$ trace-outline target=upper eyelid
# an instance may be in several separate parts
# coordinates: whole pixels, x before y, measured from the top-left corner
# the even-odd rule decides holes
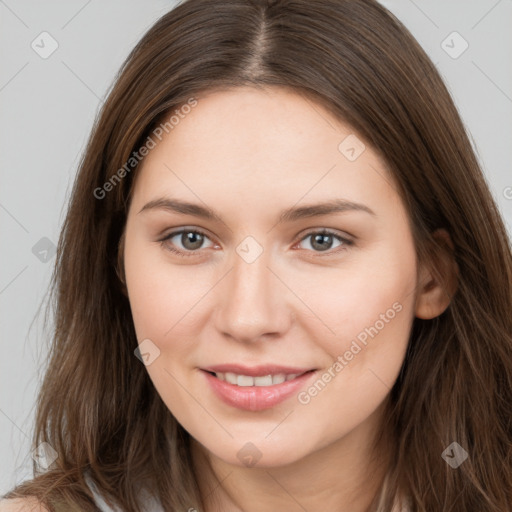
[[[164,241],[174,237],[175,236],[183,233],[187,233],[192,232],[200,234],[208,238],[213,242],[213,241],[208,233],[200,229],[192,228],[182,228],[177,230],[169,232],[168,234],[163,235],[163,237],[159,239],[161,240],[159,241]]]

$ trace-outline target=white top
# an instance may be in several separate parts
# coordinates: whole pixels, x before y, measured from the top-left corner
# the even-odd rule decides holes
[[[84,477],[88,486],[93,494],[96,506],[103,512],[123,512],[117,507],[112,507],[107,504],[102,496],[99,492],[96,485],[88,473],[85,473]],[[165,512],[159,501],[152,496],[148,496],[148,492],[142,491],[141,494],[141,504],[144,512]]]

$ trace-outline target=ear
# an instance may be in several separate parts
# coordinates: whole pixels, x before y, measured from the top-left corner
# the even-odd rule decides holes
[[[448,307],[456,291],[458,281],[459,269],[454,257],[454,245],[448,232],[443,229],[438,229],[432,235],[434,242],[429,260],[420,265],[418,272],[418,288],[416,296],[415,313],[416,317],[423,319],[432,319],[442,314]]]
[[[125,233],[125,229],[124,229],[119,241],[118,245],[117,260],[115,269],[117,275],[120,282],[121,290],[124,295],[128,297],[128,293],[126,285],[125,275],[124,268],[124,255]]]

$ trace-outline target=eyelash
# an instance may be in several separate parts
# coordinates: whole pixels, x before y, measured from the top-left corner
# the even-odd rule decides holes
[[[301,242],[311,236],[316,234],[333,236],[343,243],[341,246],[333,250],[321,251],[311,251],[318,254],[318,256],[331,256],[347,249],[347,246],[355,245],[353,241],[343,237],[331,230],[325,228],[319,230],[307,232],[298,242]],[[166,242],[178,234],[189,233],[199,234],[207,238],[209,238],[207,234],[200,230],[194,229],[182,229],[170,233],[163,238],[159,240],[163,248],[171,252],[184,257],[196,256],[199,250],[191,251],[183,251],[170,246]]]

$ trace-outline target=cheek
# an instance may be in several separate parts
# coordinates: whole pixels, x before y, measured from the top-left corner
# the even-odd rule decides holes
[[[351,348],[353,342],[357,340],[362,347],[368,347],[370,341],[376,339],[388,339],[390,345],[400,344],[407,340],[413,311],[413,304],[414,294],[410,293],[412,274],[410,280],[406,273],[393,276],[387,275],[379,280],[370,280],[351,278],[345,279],[337,291],[336,299],[321,305],[319,310],[324,312],[325,323],[331,327],[333,335],[327,351],[332,355],[338,355]]]
[[[359,255],[337,271],[326,273],[324,277],[318,276],[306,295],[306,289],[302,290],[303,295],[308,297],[308,305],[317,315],[313,318],[306,320],[303,326],[330,357],[333,362],[341,356],[343,366],[348,368],[351,375],[361,374],[370,368],[382,370],[386,379],[392,380],[393,374],[399,370],[405,353],[414,316],[414,307],[416,279],[416,260],[413,242],[406,238],[401,241],[386,242],[378,249]],[[317,317],[321,319],[325,327],[319,326]],[[317,334],[320,327],[322,335]]]
[[[127,235],[125,255],[125,271],[128,291],[132,314],[138,339],[148,338],[163,341],[173,336],[176,332],[180,332],[180,337],[193,335],[192,324],[194,317],[194,310],[201,298],[212,287],[208,285],[207,278],[202,279],[197,269],[192,266],[171,264],[166,257],[165,249],[159,247],[148,247],[146,251],[142,249],[142,244],[132,243]]]
[[[383,262],[384,252],[374,262],[366,261],[367,266],[361,267],[359,272],[340,273],[339,280],[329,282],[331,292],[327,295],[317,294],[314,307],[325,316],[321,317],[335,333],[327,336],[313,335],[313,330],[309,329],[310,334],[329,356],[330,362],[319,373],[317,379],[297,396],[303,423],[314,425],[321,433],[321,445],[349,432],[373,413],[382,404],[397,378],[405,356],[414,314],[414,300],[415,266],[414,253],[403,246],[403,252],[396,264],[389,264],[397,255],[390,251]],[[329,418],[329,422],[319,422],[317,418]]]

